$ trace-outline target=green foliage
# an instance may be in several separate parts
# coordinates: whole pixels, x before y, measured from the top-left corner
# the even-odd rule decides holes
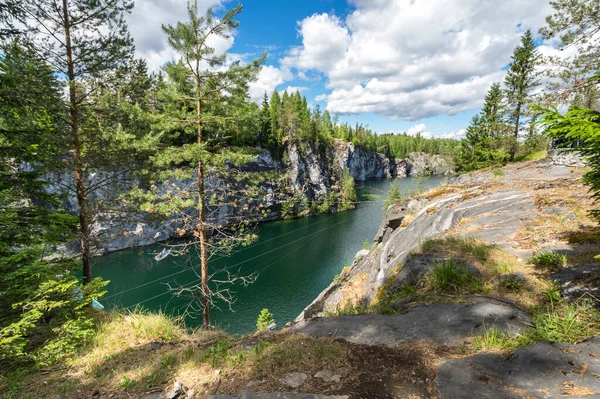
[[[530,259],[529,262],[537,266],[551,271],[555,271],[560,269],[566,266],[567,262],[567,258],[565,254],[558,253],[553,251],[547,251],[544,250],[536,252]]]
[[[355,184],[354,179],[349,173],[349,169],[345,169],[342,173],[341,179],[341,183],[340,196],[339,201],[338,210],[343,211],[343,210],[354,209],[356,200],[358,200],[354,185]]]
[[[481,289],[482,285],[481,281],[468,272],[466,268],[453,259],[441,261],[436,264],[431,272],[426,275],[424,280],[426,288],[432,291],[436,291],[453,294],[477,291]]]
[[[274,323],[275,323],[274,317],[272,313],[270,313],[268,309],[264,308],[259,315],[257,321],[256,326],[258,331],[262,331],[266,329],[270,325]]]
[[[390,189],[389,187],[388,195],[384,203],[383,209],[385,210],[386,209],[391,205],[395,204],[401,201],[403,198],[402,192],[399,186],[399,182],[398,179],[394,179],[390,184]]]
[[[494,177],[499,177],[504,176],[504,171],[502,169],[498,168],[494,168],[492,171]]]
[[[364,244],[363,242],[363,250],[370,250],[371,246],[368,240],[365,240]]]
[[[577,144],[577,147],[572,151],[577,151],[586,158],[590,170],[583,176],[586,183],[590,188],[593,198],[600,201],[600,112],[589,109],[583,109],[573,105],[564,115],[554,108],[546,108],[536,107],[537,110],[543,113],[539,122],[545,126],[547,134],[552,138],[565,140],[567,145]],[[600,217],[600,210],[595,210],[594,214]]]
[[[518,141],[520,129],[528,113],[528,108],[531,101],[531,93],[539,84],[539,78],[534,69],[538,66],[540,57],[536,47],[535,40],[530,30],[527,30],[521,39],[521,44],[514,49],[508,71],[505,78],[507,107],[509,118],[513,125],[513,132],[509,142],[510,161],[514,161],[519,146]]]

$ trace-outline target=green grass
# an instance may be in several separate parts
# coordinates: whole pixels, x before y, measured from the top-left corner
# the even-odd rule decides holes
[[[494,168],[492,171],[494,177],[499,177],[504,176],[504,171],[502,169],[498,168]]]
[[[551,251],[542,250],[537,252],[531,257],[529,261],[533,264],[543,269],[554,271],[558,270],[564,267],[567,263],[567,259],[566,255]]]
[[[480,291],[483,286],[482,282],[467,271],[464,266],[453,259],[438,262],[430,273],[426,274],[424,280],[426,288],[430,291],[434,291],[451,294],[459,294]]]
[[[515,162],[523,162],[545,158],[547,155],[547,151],[543,150],[545,151],[540,151],[527,154],[523,154],[518,156],[515,158]]]

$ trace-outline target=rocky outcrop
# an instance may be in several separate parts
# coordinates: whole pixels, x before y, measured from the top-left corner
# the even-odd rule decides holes
[[[515,244],[515,237],[520,230],[538,217],[536,202],[536,188],[554,181],[574,181],[577,177],[566,167],[555,166],[544,161],[526,166],[516,164],[507,168],[502,179],[482,181],[478,175],[468,176],[447,190],[447,194],[435,197],[416,199],[389,207],[374,240],[378,245],[367,255],[355,260],[340,282],[331,285],[301,313],[297,320],[334,313],[340,308],[370,304],[387,281],[397,270],[405,267],[410,254],[426,239],[440,237],[450,230],[468,237],[475,237],[491,244],[496,244],[511,254],[521,258],[528,258],[532,252]],[[488,188],[493,184],[499,185],[493,189]]]
[[[442,303],[430,305],[418,305],[413,307],[406,313],[398,315],[370,315],[327,317],[301,321],[289,328],[290,332],[299,333],[313,337],[329,337],[342,338],[357,344],[372,345],[393,345],[417,341],[423,341],[448,345],[456,344],[467,338],[485,333],[485,328],[496,328],[506,334],[511,336],[520,334],[528,328],[530,321],[529,315],[515,306],[489,298],[473,298],[472,303],[465,304],[451,303]]]
[[[548,158],[554,165],[572,167],[583,167],[587,164],[584,159],[580,154],[580,153],[572,149],[566,148],[558,148],[556,149],[552,149],[548,151]]]
[[[510,399],[533,398],[586,397],[597,397],[600,393],[600,336],[589,341],[574,345],[543,342],[520,349],[506,356],[500,354],[482,353],[472,357],[449,360],[440,364],[435,383],[440,393],[440,399],[450,399],[467,397],[478,398],[505,398]]]
[[[275,159],[267,150],[258,152],[254,160],[239,166],[228,166],[244,173],[248,178],[211,176],[207,182],[208,193],[227,190],[229,199],[226,204],[207,204],[210,223],[223,227],[234,225],[237,221],[260,222],[282,219],[282,203],[293,203],[293,211],[301,215],[315,214],[315,209],[300,208],[299,199],[305,200],[305,204],[322,203],[329,192],[338,193],[343,169],[347,169],[355,180],[401,176],[408,176],[416,173],[441,174],[451,173],[451,167],[439,156],[419,153],[413,154],[405,160],[390,159],[381,154],[367,152],[352,144],[336,139],[327,152],[323,153],[304,142],[289,141],[284,145],[282,161]],[[125,210],[117,201],[108,206],[111,212],[94,211],[95,221],[92,226],[92,246],[94,254],[98,255],[122,249],[146,245],[165,240],[174,235],[181,226],[173,220],[158,220],[132,209]],[[98,200],[105,202],[116,194],[125,192],[139,184],[126,173],[117,174],[117,178],[108,178],[105,173],[92,173],[87,177],[91,185],[99,182],[110,183],[106,188],[95,191],[88,196],[94,203]],[[65,187],[73,187],[73,178],[69,174],[49,176],[51,192],[65,192]],[[165,186],[165,190],[173,189],[186,191],[194,188],[195,177],[183,181],[174,179]],[[77,212],[76,197],[71,193],[65,196],[64,208],[73,213]],[[64,252],[70,256],[77,256],[79,248],[76,242]],[[254,187],[254,195],[249,196],[245,194],[248,185]],[[123,208],[123,213],[114,211]],[[331,211],[336,211],[333,204]]]
[[[451,163],[440,155],[427,154],[419,152],[410,154],[406,159],[391,158],[379,153],[367,152],[351,143],[345,142],[334,138],[332,145],[334,164],[339,170],[348,169],[351,176],[358,181],[362,181],[372,178],[402,177],[420,175],[448,175],[454,173],[454,171]]]

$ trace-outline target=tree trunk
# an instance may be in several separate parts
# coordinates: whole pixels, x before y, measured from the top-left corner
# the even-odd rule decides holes
[[[198,163],[197,171],[198,175],[198,188],[199,224],[199,231],[200,245],[202,288],[203,327],[207,331],[210,326],[210,308],[208,282],[208,254],[207,243],[206,220],[206,213],[204,203],[205,196],[204,173],[204,166],[201,158]],[[202,105],[199,98],[197,101],[197,116],[198,120],[197,141],[198,145],[202,145],[202,132],[201,109]]]
[[[72,47],[70,33],[70,20],[68,10],[68,4],[67,0],[63,0],[63,21],[65,29],[65,44],[67,60],[69,87],[69,110],[71,122],[71,130],[74,164],[76,192],[78,207],[80,226],[80,244],[82,255],[84,284],[89,284],[92,280],[91,255],[89,239],[90,230],[86,202],[85,183],[81,163],[80,141],[79,134],[78,106],[76,98],[76,86],[72,53]]]
[[[520,124],[520,119],[521,105],[520,103],[517,107],[516,111],[515,128],[513,135],[513,143],[511,143],[510,158],[512,162],[514,162],[517,148],[518,144],[518,135]]]

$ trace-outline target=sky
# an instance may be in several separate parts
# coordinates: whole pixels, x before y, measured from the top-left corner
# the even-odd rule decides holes
[[[300,91],[312,106],[317,105],[339,116],[340,121],[367,125],[377,133],[420,133],[429,137],[461,137],[471,118],[479,111],[486,93],[492,83],[502,81],[513,50],[525,30],[530,28],[535,35],[553,9],[546,0],[245,0],[238,19],[240,25],[232,38],[215,40],[212,45],[219,52],[227,52],[230,59],[240,59],[246,63],[268,51],[268,59],[257,80],[250,85],[250,97],[259,103],[265,91],[270,95],[274,90]],[[150,70],[155,71],[175,56],[168,46],[160,24],[172,24],[186,20],[186,2],[182,0],[138,0],[127,20],[136,44],[137,56],[147,59]],[[197,0],[201,13],[211,7],[218,16],[235,6],[238,2],[223,0]],[[539,40],[540,50],[543,54],[553,53],[555,45]]]

